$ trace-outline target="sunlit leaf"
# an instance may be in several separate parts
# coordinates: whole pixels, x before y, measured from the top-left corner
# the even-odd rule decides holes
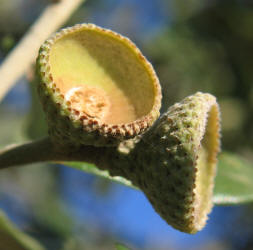
[[[229,205],[249,202],[253,202],[253,164],[249,162],[241,157],[230,153],[221,153],[219,160],[218,171],[215,184],[214,195],[214,203],[222,205]]]
[[[138,189],[137,187],[133,186],[131,182],[128,180],[124,178],[119,176],[115,177],[111,177],[108,172],[109,171],[102,171],[97,168],[96,167],[96,166],[91,164],[80,162],[67,162],[63,164],[65,165],[76,169],[101,177],[114,181],[129,187],[136,189]]]
[[[40,245],[36,240],[22,232],[11,222],[9,220],[1,211],[0,214],[0,249],[7,250],[45,250],[45,248]]]
[[[132,250],[121,243],[117,243],[115,244],[116,250]]]

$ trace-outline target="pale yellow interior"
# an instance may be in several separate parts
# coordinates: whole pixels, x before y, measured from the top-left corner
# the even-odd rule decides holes
[[[204,136],[201,142],[198,161],[197,166],[196,187],[195,194],[196,192],[195,220],[196,226],[200,229],[203,227],[206,221],[207,215],[210,211],[212,204],[212,196],[214,180],[216,169],[217,155],[217,151],[219,147],[218,129],[217,122],[218,113],[218,109],[216,105],[214,105],[209,112]]]
[[[53,80],[64,96],[68,95],[68,100],[74,108],[85,113],[92,114],[106,123],[111,124],[118,124],[131,122],[148,114],[153,108],[155,96],[154,84],[149,71],[143,61],[128,44],[110,35],[99,32],[101,31],[83,29],[82,31],[78,31],[68,34],[57,40],[50,50],[50,66]],[[88,92],[92,92],[95,97],[89,98],[89,105],[83,98]],[[78,97],[73,96],[74,93],[73,88],[78,88]],[[100,104],[96,104],[99,99]],[[88,110],[91,106],[92,110]]]

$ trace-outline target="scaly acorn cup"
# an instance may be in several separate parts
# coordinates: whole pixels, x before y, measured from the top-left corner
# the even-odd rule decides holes
[[[40,80],[38,88],[41,101],[46,115],[49,128],[49,134],[52,140],[57,146],[78,147],[82,145],[107,146],[117,145],[121,141],[135,137],[147,130],[159,116],[159,111],[161,104],[161,91],[159,82],[152,66],[133,43],[129,39],[110,30],[104,29],[93,24],[80,24],[60,31],[44,42],[39,51],[37,62],[37,69]]]
[[[220,148],[220,123],[219,108],[217,103],[215,97],[209,94],[198,93],[183,100],[183,101],[172,106],[168,110],[141,138],[139,142],[131,145],[130,141],[122,143],[118,149],[119,153],[119,157],[113,158],[114,151],[110,157],[111,159],[115,159],[109,170],[112,175],[121,175],[130,180],[134,185],[138,187],[144,192],[156,211],[169,224],[181,231],[188,233],[195,233],[203,228],[206,222],[213,205],[212,200],[214,181],[216,170],[217,154]]]

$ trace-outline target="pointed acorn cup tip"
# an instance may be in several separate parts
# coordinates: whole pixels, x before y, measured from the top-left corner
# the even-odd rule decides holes
[[[217,155],[220,149],[220,119],[219,108],[217,103],[215,97],[209,94],[197,93],[186,98],[181,102],[174,105],[163,115],[157,121],[142,138],[129,155],[128,163],[130,168],[126,176],[132,183],[140,188],[144,192],[154,208],[168,224],[181,231],[188,233],[195,233],[201,230],[204,226],[206,222],[213,205],[212,200],[214,182],[216,171]],[[126,172],[127,166],[122,166],[126,169],[121,170]]]
[[[99,27],[93,24],[80,24],[72,27],[63,29],[44,42],[40,49],[37,61],[37,70],[40,78],[39,89],[39,94],[47,119],[51,138],[55,144],[67,146],[91,145],[98,146],[109,146],[116,145],[122,140],[133,138],[147,130],[160,115],[159,111],[161,104],[161,90],[158,78],[152,66],[133,43],[127,38],[110,30]]]

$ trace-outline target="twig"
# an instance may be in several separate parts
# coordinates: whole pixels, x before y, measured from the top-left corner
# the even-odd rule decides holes
[[[111,180],[132,188],[139,189],[131,183],[131,182],[123,177],[124,173],[120,175],[116,176],[112,176],[110,172],[112,160],[110,156],[108,157],[107,153],[108,148],[101,147],[85,146],[82,147],[77,151],[72,152],[68,151],[64,151],[62,152],[51,143],[50,139],[47,137],[43,139],[20,145],[16,145],[10,146],[4,150],[0,151],[0,170],[6,168],[25,165],[26,164],[42,162],[54,162],[63,163],[69,162],[68,166]],[[91,163],[97,166],[95,167],[86,164],[85,163]],[[112,149],[115,153],[117,152]],[[82,161],[84,164],[81,164]]]
[[[47,137],[43,139],[20,145],[15,145],[7,148],[0,152],[0,169],[27,164],[34,163],[51,161],[55,162],[68,161],[82,161],[94,164],[101,169],[106,169],[107,161],[105,153],[106,149],[102,147],[84,146],[78,151],[70,152],[72,151],[62,151],[58,148],[57,148],[52,144],[50,139]]]
[[[81,4],[85,0],[62,0],[58,3],[53,3],[48,6],[41,15],[38,19],[32,26],[27,33],[19,43],[7,57],[2,64],[0,68],[0,77],[1,81],[0,88],[0,101],[2,100],[9,90],[15,83],[25,72],[30,65],[35,61],[38,50],[40,46],[44,41],[46,39],[61,26],[62,26],[69,17]]]

